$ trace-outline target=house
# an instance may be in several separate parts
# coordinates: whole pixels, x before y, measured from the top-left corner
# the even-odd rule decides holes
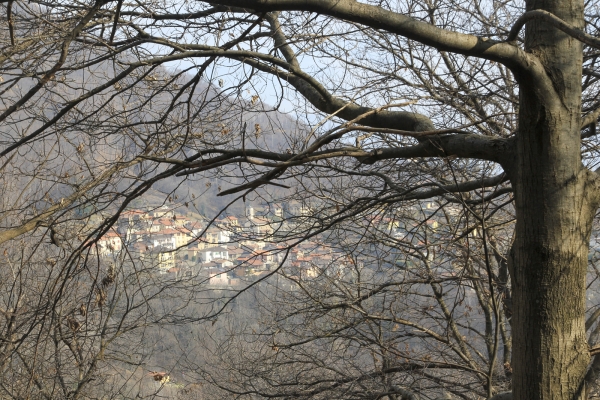
[[[220,222],[220,226],[221,225],[226,229],[234,231],[238,230],[241,228],[238,217],[233,216],[228,216],[221,220]]]
[[[266,243],[258,238],[248,238],[239,242],[243,248],[257,249],[261,249],[265,247]]]
[[[254,225],[253,227],[256,234],[265,236],[270,235],[272,235],[274,231],[274,227],[272,221],[266,218],[260,217],[258,217],[253,220]]]
[[[266,263],[262,258],[258,257],[252,257],[246,261],[243,265],[245,265],[248,272],[252,274],[256,273],[256,272],[268,270],[267,269]]]
[[[204,225],[201,223],[197,221],[192,221],[194,222],[190,222],[186,223],[182,229],[187,230],[193,238],[199,238],[202,233],[204,229]]]
[[[171,249],[163,247],[157,247],[153,248],[142,255],[142,259],[144,263],[151,264],[149,265],[158,269],[159,273],[166,274],[170,269],[175,267],[175,253]]]
[[[264,263],[268,263],[273,262],[275,261],[275,257],[272,251],[262,249],[255,249],[251,257],[259,259]]]
[[[151,217],[155,219],[162,218],[172,218],[174,215],[174,211],[168,206],[164,205],[160,207],[148,210],[147,214]]]
[[[227,268],[231,268],[234,265],[232,261],[227,259],[216,259],[211,262],[215,263],[217,266],[218,267],[223,269]]]
[[[209,285],[216,286],[226,286],[230,284],[230,278],[227,271],[223,269],[214,267],[204,271],[208,276]]]
[[[215,246],[199,250],[197,254],[198,254],[200,261],[205,263],[210,262],[214,260],[221,259],[229,259],[229,252],[227,248],[219,246]]]
[[[206,243],[219,244],[226,243],[230,242],[230,237],[233,233],[229,230],[217,227],[211,227],[207,229],[205,236],[206,236]]]
[[[247,251],[239,247],[233,246],[228,246],[228,251],[230,261],[231,260],[235,260],[240,257]]]
[[[202,256],[198,254],[207,247],[204,242],[193,242],[188,245],[186,249],[181,251],[183,259],[189,261],[196,262],[200,261],[201,257]]]
[[[302,259],[291,263],[290,274],[295,276],[301,279],[310,279],[314,278],[320,274],[320,269],[315,265]]]
[[[148,218],[147,214],[143,211],[139,210],[130,210],[122,212],[120,216],[117,223],[117,230],[123,237],[125,242],[132,242],[132,234],[139,231],[144,230],[149,228],[151,222]]]
[[[279,218],[283,218],[283,207],[279,204],[274,204],[270,206],[270,211],[274,216]]]
[[[176,249],[178,247],[176,242],[175,233],[178,233],[173,229],[165,229],[160,231],[152,233],[149,237],[150,242],[152,243],[152,247],[161,247],[166,248],[172,250]]]
[[[288,203],[288,212],[293,216],[305,216],[310,214],[311,210],[311,208],[304,203],[301,203],[297,201],[293,200]]]
[[[119,234],[113,230],[106,232],[96,243],[99,256],[106,256],[110,254],[116,253],[121,251],[122,247],[122,240]]]
[[[182,227],[188,224],[190,221],[186,218],[184,216],[175,214],[172,219],[173,222],[175,227],[178,228]]]
[[[176,229],[176,233],[174,233],[176,246],[178,248],[185,246],[193,239],[191,235],[190,235],[188,231],[180,229]]]
[[[166,229],[171,229],[175,227],[175,223],[172,219],[168,218],[160,218],[158,219],[153,221],[152,225],[154,226],[158,226],[159,230]]]

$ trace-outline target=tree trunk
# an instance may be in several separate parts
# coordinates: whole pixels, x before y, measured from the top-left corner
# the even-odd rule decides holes
[[[585,328],[585,283],[590,234],[595,204],[591,189],[586,191],[590,173],[582,167],[580,151],[582,46],[579,42],[545,23],[533,20],[526,28],[526,50],[541,59],[541,70],[550,84],[547,91],[532,77],[520,76],[520,110],[515,169],[510,173],[515,191],[515,203],[517,215],[516,232],[511,262],[514,313],[513,318],[513,398],[518,400],[551,399],[584,399],[584,379],[589,360]],[[543,9],[578,27],[583,27],[583,0],[528,0],[527,10]]]

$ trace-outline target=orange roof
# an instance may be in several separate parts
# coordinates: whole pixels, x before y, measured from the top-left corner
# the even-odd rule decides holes
[[[166,228],[154,233],[155,235],[166,234],[166,235],[171,234],[176,234],[181,233],[181,232],[175,229],[170,228]]]
[[[121,217],[122,217],[133,215],[141,215],[145,214],[145,212],[140,210],[129,210],[121,213]]]
[[[99,240],[105,239],[117,237],[121,236],[119,234],[111,230],[103,235],[103,237]]]

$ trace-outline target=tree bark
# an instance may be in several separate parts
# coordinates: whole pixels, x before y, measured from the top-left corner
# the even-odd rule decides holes
[[[539,77],[520,76],[520,107],[515,168],[510,173],[515,195],[515,204],[517,217],[515,242],[510,264],[514,299],[513,332],[513,398],[521,400],[546,399],[584,399],[584,379],[590,359],[587,347],[585,328],[585,283],[590,234],[595,205],[595,190],[591,190],[591,173],[582,166],[580,151],[582,46],[580,42],[541,21],[532,21],[527,25],[525,47],[527,51],[537,56],[541,64]],[[578,27],[583,28],[583,0],[528,0],[527,10],[543,9]],[[541,84],[540,79],[551,84]]]

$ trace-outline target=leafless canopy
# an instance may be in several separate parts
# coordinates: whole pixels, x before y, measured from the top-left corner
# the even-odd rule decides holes
[[[209,321],[188,352],[178,352],[177,361],[209,396],[252,398],[430,398],[447,395],[488,398],[514,387],[515,399],[546,398],[553,382],[563,382],[560,399],[593,395],[600,359],[593,347],[599,335],[594,238],[588,264],[589,243],[600,195],[597,168],[600,73],[599,7],[595,2],[529,1],[526,6],[510,1],[401,0],[396,2],[340,0],[106,1],[0,1],[0,247],[2,262],[0,285],[0,398],[84,398],[154,394],[143,387],[145,362],[169,326],[180,341],[188,322]],[[112,231],[121,213],[160,192],[165,203],[179,201],[190,209],[223,198],[211,211],[253,201],[272,205],[297,201],[306,208],[261,237],[280,257],[276,269],[214,303],[200,282],[163,280],[126,248],[109,263],[96,252],[98,241]],[[312,266],[310,280],[289,263],[293,247],[301,244],[331,251],[319,253],[327,262]],[[248,325],[224,316],[237,308],[247,310]],[[565,358],[545,369],[556,353]]]

